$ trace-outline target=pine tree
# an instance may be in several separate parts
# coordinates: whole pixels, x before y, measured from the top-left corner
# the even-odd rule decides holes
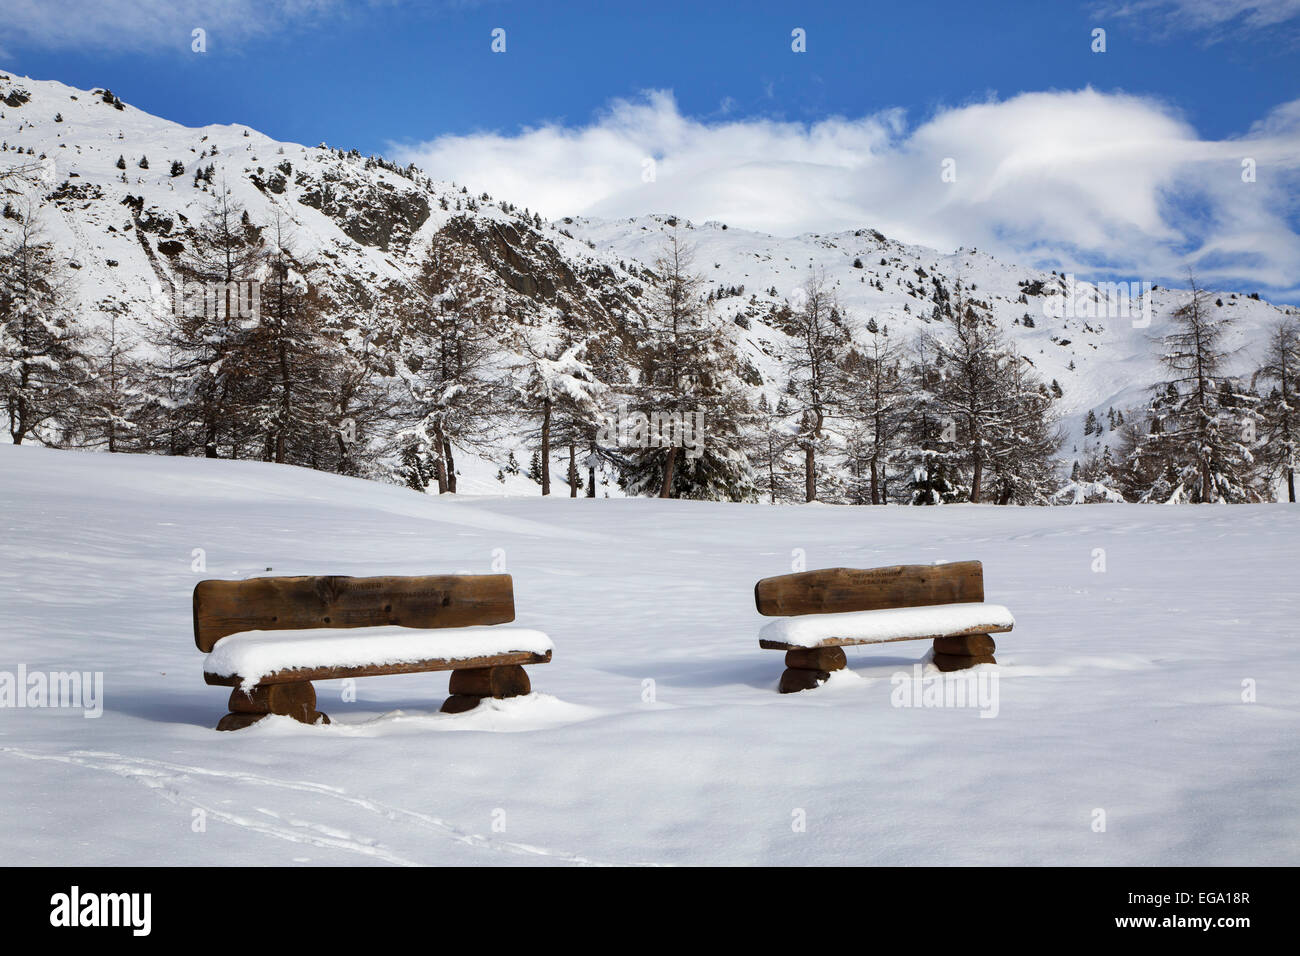
[[[77,395],[88,374],[84,332],[74,320],[72,300],[63,265],[40,233],[37,214],[30,208],[20,221],[11,240],[0,249],[0,394],[11,440],[16,445],[29,438],[46,444],[61,442],[64,432],[72,428]]]
[[[1050,389],[1032,373],[1024,359],[1008,347],[999,366],[1005,403],[1001,416],[993,420],[985,433],[988,437],[989,487],[995,492],[997,504],[1048,504],[1061,485],[1056,457],[1064,441]]]
[[[644,326],[639,329],[634,354],[640,377],[630,388],[636,412],[646,418],[646,446],[628,457],[621,471],[620,483],[628,494],[656,494],[663,497],[745,500],[753,495],[753,479],[740,429],[748,410],[732,343],[727,339],[723,325],[707,308],[701,293],[702,281],[693,271],[693,253],[674,227],[655,266],[656,281]],[[689,423],[692,429],[700,422],[704,434],[691,434],[688,447],[683,427]]]
[[[945,418],[938,393],[943,381],[942,373],[936,362],[936,353],[931,342],[924,338],[914,343],[912,362],[905,368],[909,399],[903,433],[905,440],[903,455],[909,467],[905,501],[913,505],[936,505],[958,501],[965,497],[967,491],[960,483],[961,448],[957,442],[956,422]]]

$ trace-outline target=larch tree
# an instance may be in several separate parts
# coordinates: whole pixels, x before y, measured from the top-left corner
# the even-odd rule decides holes
[[[1258,412],[1254,403],[1225,371],[1230,354],[1226,342],[1233,320],[1214,313],[1210,294],[1199,287],[1192,275],[1188,300],[1170,315],[1171,330],[1160,339],[1160,362],[1170,374],[1153,388],[1143,455],[1153,455],[1160,462],[1159,477],[1144,493],[1142,500],[1202,503],[1251,501],[1260,499],[1253,448],[1258,439]]]
[[[785,350],[787,393],[799,423],[798,442],[804,461],[804,498],[808,503],[818,499],[817,457],[828,445],[827,423],[841,402],[842,376],[839,362],[849,341],[849,333],[839,310],[834,293],[827,285],[823,276],[819,274],[809,278],[796,297],[795,306],[782,325],[789,338]]]
[[[983,499],[986,471],[997,430],[1004,426],[1009,410],[1009,399],[1005,389],[1006,347],[991,316],[965,296],[959,281],[952,297],[953,309],[945,333],[933,337],[931,342],[940,376],[935,389],[936,407],[946,426],[955,426],[955,438],[962,451],[962,464],[968,483],[968,500],[976,504]]]
[[[416,422],[398,434],[406,455],[423,456],[425,470],[432,475],[440,494],[457,491],[455,444],[483,447],[488,423],[499,408],[500,388],[496,357],[500,349],[493,330],[497,303],[481,277],[468,274],[452,250],[441,250],[435,245],[405,299],[395,372],[407,385]]]
[[[180,287],[171,298],[171,308],[154,343],[156,350],[169,355],[170,392],[176,393],[186,425],[206,457],[241,457],[245,445],[257,440],[257,428],[247,411],[262,383],[255,349],[256,301],[266,255],[258,231],[249,221],[246,213],[223,187],[211,201],[202,222],[190,235],[190,246],[178,266],[176,279]]]
[[[74,318],[74,303],[62,263],[41,234],[35,212],[29,209],[19,220],[15,234],[0,251],[0,395],[11,441],[18,445],[29,439],[47,443],[60,443],[63,434],[71,425],[79,390],[87,378],[89,367],[85,349],[86,334]]]
[[[847,443],[848,457],[856,475],[856,499],[878,505],[888,501],[889,469],[904,432],[909,390],[902,364],[901,349],[892,341],[887,326],[879,325],[874,318],[867,320],[865,343],[849,349],[843,363],[845,416],[851,423]]]
[[[749,405],[735,351],[701,293],[702,281],[693,270],[693,252],[674,227],[656,264],[650,304],[632,358],[640,376],[628,386],[637,413],[645,417],[646,446],[626,457],[619,481],[629,494],[657,494],[660,498],[679,497],[743,500],[753,495],[752,473],[743,449],[741,425]]]
[[[1300,453],[1300,327],[1294,318],[1288,318],[1277,324],[1270,332],[1263,364],[1255,374],[1255,380],[1272,384],[1272,389],[1263,399],[1261,410],[1262,426],[1262,461],[1273,481],[1285,479],[1289,503],[1296,503],[1295,473]]]

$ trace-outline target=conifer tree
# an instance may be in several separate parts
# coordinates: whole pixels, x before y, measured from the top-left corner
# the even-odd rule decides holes
[[[1262,463],[1274,481],[1285,478],[1289,503],[1297,502],[1295,474],[1300,452],[1300,328],[1294,319],[1288,318],[1275,326],[1269,333],[1264,362],[1254,377],[1273,386],[1262,403]]]
[[[1193,275],[1188,300],[1170,315],[1172,330],[1162,338],[1160,360],[1171,376],[1154,387],[1148,413],[1148,430],[1139,457],[1155,456],[1158,476],[1143,493],[1140,500],[1203,503],[1252,501],[1261,498],[1253,451],[1258,435],[1258,410],[1255,402],[1224,372],[1229,355],[1225,344],[1233,320],[1212,307],[1209,294],[1198,286]],[[1137,462],[1134,474],[1147,470],[1150,463]]]
[[[628,456],[619,481],[629,494],[656,494],[660,496],[743,500],[753,495],[752,472],[744,452],[741,424],[748,409],[733,345],[726,337],[724,328],[703,302],[701,278],[693,272],[693,253],[674,227],[655,266],[656,280],[644,326],[640,328],[634,356],[640,376],[630,387],[636,412],[648,420],[646,446]],[[697,424],[702,425],[703,434],[694,433]],[[681,430],[690,427],[689,437]]]
[[[824,275],[811,276],[800,291],[798,307],[791,312],[783,329],[789,337],[785,355],[788,378],[787,390],[799,423],[798,443],[804,458],[805,500],[811,502],[818,498],[817,456],[828,447],[827,419],[835,414],[842,400],[842,377],[839,363],[849,340],[849,333],[839,311],[833,291],[827,287]]]
[[[88,364],[85,352],[85,332],[74,319],[74,306],[64,267],[40,232],[37,214],[30,209],[21,218],[10,241],[0,249],[0,395],[11,441],[16,445],[30,439],[49,444],[62,442],[64,432],[71,426],[78,391],[87,378]]]

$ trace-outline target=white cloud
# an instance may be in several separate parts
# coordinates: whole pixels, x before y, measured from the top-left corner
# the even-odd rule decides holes
[[[247,41],[363,12],[368,7],[399,4],[404,0],[6,0],[0,20],[0,48],[7,46],[11,51],[29,47],[45,49],[105,49],[119,51],[150,51],[170,49],[190,53],[191,32],[198,27],[207,31],[209,50],[231,49]],[[467,5],[473,0],[441,0],[422,9]]]
[[[574,214],[613,217],[665,212],[779,234],[871,227],[895,238],[947,249],[970,245],[1023,262],[1053,263],[1080,272],[1108,268],[1168,282],[1195,264],[1208,281],[1231,279],[1291,290],[1300,276],[1300,239],[1292,225],[1300,176],[1300,101],[1279,107],[1241,139],[1206,141],[1173,109],[1153,99],[1087,90],[1031,93],[941,111],[913,126],[900,109],[855,119],[832,117],[810,125],[759,119],[706,122],[681,115],[670,92],[654,91],[635,101],[618,100],[586,126],[542,125],[511,135],[487,132],[392,148],[401,162],[414,161],[429,172],[532,208],[551,218]],[[1257,182],[1243,183],[1241,162],[1248,157],[1256,163]],[[941,180],[943,160],[955,160],[956,182]],[[644,159],[655,158],[655,181],[643,182]]]
[[[1098,14],[1135,18],[1140,21],[1175,30],[1215,32],[1224,27],[1233,28],[1237,31],[1251,33],[1283,24],[1300,16],[1300,0],[1129,0],[1129,2],[1103,4],[1098,7]],[[1207,38],[1212,42],[1223,37],[1211,35]]]

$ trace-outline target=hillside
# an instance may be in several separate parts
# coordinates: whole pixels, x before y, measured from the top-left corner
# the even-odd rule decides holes
[[[526,210],[527,196],[490,200],[411,168],[326,147],[280,143],[240,125],[188,128],[144,113],[105,90],[83,91],[51,82],[0,74],[0,164],[41,161],[37,183],[0,185],[10,210],[37,209],[43,231],[70,266],[82,319],[94,325],[115,316],[137,325],[156,314],[209,203],[225,187],[260,230],[281,215],[292,223],[293,252],[299,270],[341,323],[383,309],[435,254],[514,324],[558,328],[560,323],[609,339],[628,338],[629,323],[642,316],[672,216],[656,215],[617,221],[567,219],[548,224]],[[1152,339],[1185,294],[1159,287],[1149,294],[1150,325],[1108,315],[1091,286],[1082,292],[1098,311],[1053,318],[1048,314],[1062,277],[1005,263],[972,249],[945,253],[896,242],[869,227],[836,235],[768,236],[712,223],[680,223],[707,289],[723,294],[710,304],[753,394],[777,395],[784,377],[780,356],[785,337],[772,322],[811,274],[824,273],[856,333],[872,318],[907,341],[935,328],[934,307],[958,281],[984,305],[1043,382],[1057,382],[1068,438],[1061,457],[1067,463],[1081,454],[1083,418],[1138,406],[1158,373]],[[514,432],[493,449],[464,449],[460,459],[468,490],[531,493],[537,486],[522,475],[496,477],[509,455],[526,464],[533,449]],[[1215,306],[1240,321],[1230,344],[1240,373],[1255,367],[1264,331],[1285,311],[1240,292],[1224,291]],[[617,484],[605,473],[600,493],[618,495]],[[14,229],[13,215],[0,219],[0,238]]]
[[[696,267],[709,287],[743,287],[743,294],[720,299],[714,304],[720,315],[749,322],[745,343],[756,357],[775,354],[783,337],[761,319],[790,299],[812,271],[824,274],[851,318],[860,326],[872,317],[906,339],[934,330],[935,279],[950,289],[958,279],[986,306],[1043,380],[1059,382],[1064,392],[1061,402],[1073,440],[1080,441],[1084,417],[1091,410],[1103,419],[1108,408],[1125,410],[1142,404],[1148,384],[1160,379],[1157,342],[1164,318],[1187,298],[1184,290],[1155,287],[1150,296],[1150,325],[1139,315],[1107,317],[1107,302],[1085,275],[1076,277],[1077,313],[1054,317],[1048,312],[1061,303],[1064,276],[1009,264],[971,248],[948,253],[897,242],[869,228],[835,234],[780,237],[747,231],[716,222],[698,224],[679,222],[696,251]],[[565,219],[574,234],[629,260],[652,261],[676,218],[663,213],[624,220]],[[1294,306],[1275,306],[1242,292],[1219,293],[1224,312],[1239,322],[1230,347],[1234,352],[1234,371],[1245,374],[1258,364],[1262,331],[1284,315],[1298,314]],[[758,362],[772,376],[772,363]]]

